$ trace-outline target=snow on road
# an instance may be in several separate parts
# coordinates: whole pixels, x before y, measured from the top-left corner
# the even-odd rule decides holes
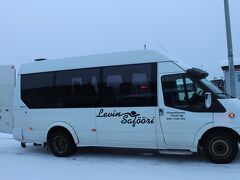
[[[107,180],[129,180],[127,179],[146,180],[158,179],[167,180],[175,179],[182,180],[192,179],[190,180],[223,179],[239,179],[240,175],[240,154],[238,157],[233,163],[225,165],[220,165],[209,163],[202,155],[184,156],[162,155],[158,155],[155,153],[146,153],[135,151],[110,149],[80,149],[74,156],[67,158],[60,158],[54,157],[51,153],[44,150],[43,147],[35,147],[29,144],[26,149],[22,149],[19,142],[13,140],[10,135],[0,134],[0,180],[49,180],[47,179],[58,180],[83,179],[86,180],[90,179]]]

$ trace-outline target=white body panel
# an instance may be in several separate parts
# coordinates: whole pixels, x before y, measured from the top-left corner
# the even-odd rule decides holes
[[[204,133],[208,130],[214,127],[227,127],[233,129],[239,133],[240,123],[236,119],[229,119],[228,114],[231,112],[236,114],[236,117],[240,117],[239,111],[240,107],[240,100],[231,100],[227,99],[218,101],[226,108],[227,112],[221,113],[191,112],[168,107],[164,103],[163,91],[161,81],[162,76],[173,74],[180,74],[185,73],[185,69],[182,68],[175,62],[171,59],[156,52],[148,51],[131,52],[73,58],[66,59],[41,61],[23,65],[20,69],[17,78],[14,100],[14,110],[15,120],[13,134],[14,138],[22,142],[43,143],[47,141],[47,134],[52,127],[60,126],[66,128],[72,135],[77,146],[93,146],[116,147],[138,148],[161,149],[175,149],[197,151],[198,142]],[[26,74],[76,69],[134,64],[140,64],[142,63],[157,63],[157,106],[151,107],[107,107],[85,108],[33,109],[29,109],[24,103],[21,98],[21,75]]]
[[[0,132],[8,133],[12,133],[13,127],[13,101],[15,85],[15,68],[12,66],[0,66]]]
[[[213,123],[213,113],[202,113],[197,116],[194,115],[197,113],[180,110],[176,111],[176,109],[172,108],[165,107],[164,110],[164,115],[160,117],[166,144],[167,147],[171,149],[176,149],[180,148],[180,149],[188,147],[187,149],[192,148],[193,148],[193,145],[196,134],[201,128],[209,124]]]
[[[132,107],[128,108],[96,108],[96,123],[98,140],[98,144],[101,146],[127,147],[130,148],[147,148],[156,149],[158,145],[157,144],[157,138],[156,125],[157,117],[156,115],[157,111],[157,107]],[[112,113],[116,113],[120,112],[119,116],[112,117],[114,116],[108,117],[107,114]],[[162,146],[163,142],[163,137],[161,137],[160,141]],[[162,134],[161,132],[158,133]]]
[[[15,127],[21,128],[23,132],[23,136],[25,141],[33,142],[37,142],[39,143],[46,139],[47,131],[52,124],[66,123],[68,125],[73,128],[76,133],[78,138],[81,139],[81,144],[95,145],[97,139],[95,134],[91,133],[91,129],[95,127],[95,109],[88,109],[82,108],[84,109],[64,109],[58,110],[60,109],[35,110],[23,109],[15,111],[17,118],[15,125]],[[30,127],[33,130],[29,130]]]
[[[186,111],[173,108],[165,106],[164,103],[161,80],[162,76],[166,76],[167,75],[184,73],[183,70],[176,66],[172,67],[170,63],[158,63],[158,70],[159,74],[158,77],[159,82],[158,84],[159,90],[158,94],[159,108],[163,111],[161,117],[160,115],[161,124],[165,140],[165,144],[167,149],[189,149],[193,150],[195,148],[193,145],[196,134],[202,127],[210,123],[213,123],[213,113],[199,113]]]
[[[116,53],[99,55],[95,55],[79,57],[70,58],[55,60],[50,60],[40,61],[32,63],[22,65],[19,71],[19,74],[23,74],[40,72],[53,71],[70,69],[87,68],[95,67],[110,66],[120,65],[127,64],[135,64],[142,63],[157,62],[161,62],[174,61],[168,57],[156,52],[152,51],[134,51],[132,52],[128,52]]]
[[[240,114],[240,100],[236,98],[232,99],[221,99],[219,100],[224,107],[226,108],[226,112],[224,113],[214,113],[214,126],[217,127],[227,127],[233,129],[237,131],[240,131],[240,124],[239,120]],[[230,113],[234,113],[235,115],[235,117],[234,118],[230,118],[229,115]]]
[[[48,131],[53,124],[57,126],[61,123],[64,123],[70,126],[73,130],[72,135],[76,134],[77,138],[76,142],[78,146],[96,146],[119,147],[142,148],[147,148],[156,149],[160,147],[165,148],[163,136],[161,130],[158,111],[158,107],[130,107],[124,108],[119,107],[103,108],[102,107],[96,108],[55,109],[28,109],[21,99],[20,88],[21,74],[41,72],[81,68],[86,68],[128,64],[135,64],[151,62],[169,62],[168,58],[152,51],[138,51],[140,52],[135,52],[82,57],[58,60],[58,63],[51,61],[37,62],[24,65],[20,69],[16,88],[15,101],[15,107],[16,121],[14,131],[14,138],[24,142],[34,142],[41,143],[46,141]],[[119,117],[99,117],[103,114],[99,113],[101,110],[105,113],[119,112],[123,113],[130,113],[134,111],[140,114],[135,118],[136,123],[135,125],[134,118],[130,116],[126,117],[123,116]],[[138,122],[139,118],[148,121],[143,124]],[[174,69],[175,65],[173,63],[167,64]],[[130,122],[121,122],[127,118]]]

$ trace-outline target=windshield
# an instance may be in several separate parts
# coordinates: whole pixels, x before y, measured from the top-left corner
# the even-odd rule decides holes
[[[200,81],[212,91],[212,93],[216,94],[218,98],[223,98],[221,99],[225,98],[223,99],[227,98],[231,98],[231,96],[227,94],[222,91],[215,85],[210,81],[209,81],[206,79],[201,79]]]

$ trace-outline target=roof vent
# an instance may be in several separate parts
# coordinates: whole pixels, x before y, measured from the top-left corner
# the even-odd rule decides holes
[[[38,58],[40,59],[35,59],[36,62],[40,61],[44,61],[48,59],[42,58]]]

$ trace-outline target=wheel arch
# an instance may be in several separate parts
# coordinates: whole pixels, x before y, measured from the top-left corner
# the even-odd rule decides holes
[[[45,139],[47,143],[48,139],[48,138],[51,133],[57,130],[61,129],[67,131],[72,137],[76,145],[77,143],[78,145],[79,141],[78,137],[73,127],[68,124],[64,122],[55,122],[51,124],[48,128],[45,134],[46,134]]]
[[[198,140],[196,144],[197,146],[198,147],[203,145],[203,141],[205,138],[206,137],[210,134],[215,132],[219,132],[222,131],[226,132],[231,135],[236,139],[239,141],[240,139],[239,134],[233,129],[226,127],[219,126],[217,127],[213,127],[205,131]]]

